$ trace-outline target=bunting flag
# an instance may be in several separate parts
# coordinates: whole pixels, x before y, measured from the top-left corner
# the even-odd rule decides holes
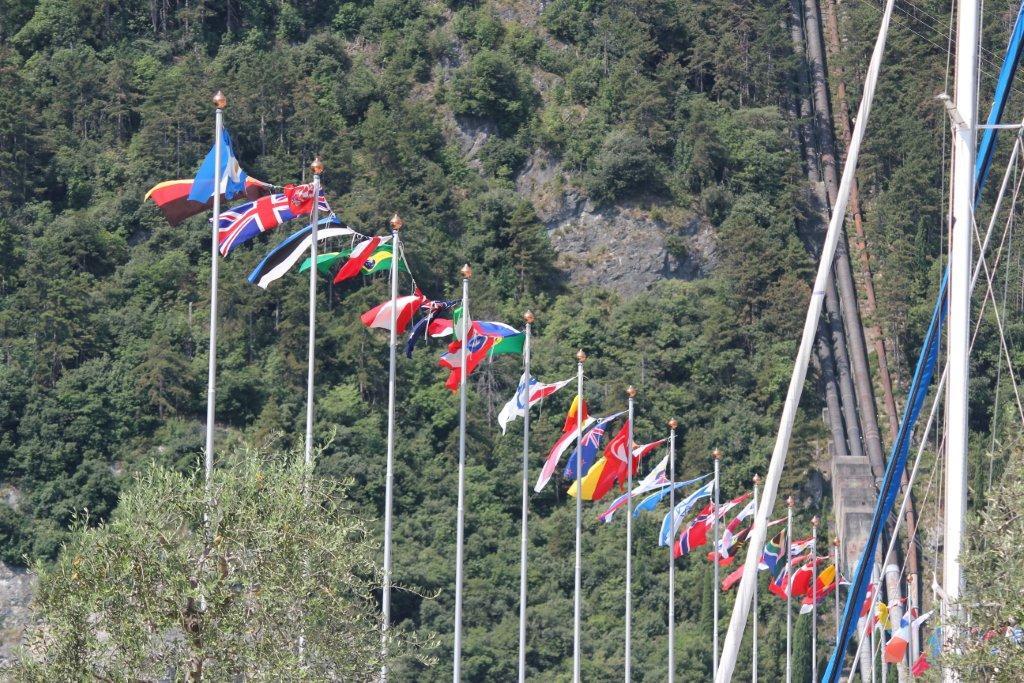
[[[411,321],[414,314],[426,300],[418,288],[413,294],[397,298],[395,302],[396,318],[396,334],[403,334]],[[374,307],[361,315],[360,319],[367,328],[376,328],[390,330],[391,323],[392,301],[388,300]]]
[[[925,652],[921,652],[918,657],[914,662],[911,668],[912,675],[916,677],[923,675],[931,667],[929,663]]]
[[[373,236],[361,242],[354,247],[349,254],[347,260],[337,272],[332,283],[336,284],[360,274],[364,265],[377,248],[384,242],[390,240],[390,237]]]
[[[248,176],[241,169],[234,152],[229,133],[226,128],[222,128],[221,134],[220,165],[220,175],[221,187],[216,189],[225,196],[230,197],[238,196],[245,190],[245,182]],[[187,199],[192,202],[205,203],[213,197],[215,191],[217,146],[215,142],[198,169],[191,186]]]
[[[869,633],[874,629],[878,629],[891,630],[892,626],[890,615],[889,606],[884,602],[880,600],[875,603],[875,612],[868,620],[865,626],[865,633]]]
[[[273,282],[291,270],[294,266],[310,248],[312,240],[311,234],[312,226],[308,225],[292,234],[271,250],[250,274],[247,279],[251,283],[265,289]],[[327,227],[318,230],[317,237],[318,242],[331,238],[355,234],[352,230],[346,227]],[[338,219],[332,215],[317,222],[319,226],[339,223]]]
[[[152,200],[171,226],[176,226],[191,217],[212,209],[213,203],[212,195],[204,202],[190,200],[189,195],[193,186],[193,179],[167,180],[157,184],[148,190],[143,201]],[[246,176],[242,191],[222,195],[222,201],[226,202],[243,198],[253,201],[272,193],[273,189],[271,184]]]
[[[588,415],[585,400],[580,407],[579,395],[577,395],[572,402],[566,422],[566,428],[550,450],[535,485],[535,492],[540,492],[550,480],[556,469],[559,459],[574,441],[578,438],[580,431],[577,427],[577,411],[581,410],[580,417],[584,431],[597,420]],[[570,422],[569,416],[573,418]]]
[[[256,236],[302,215],[308,215],[312,210],[313,204],[311,184],[297,186],[289,185],[285,187],[283,194],[273,194],[222,212],[218,226],[218,247],[222,256],[226,256],[238,246]],[[330,213],[330,207],[321,193],[318,203],[319,210],[323,213]]]
[[[635,486],[632,492],[633,497],[643,494],[668,485],[669,481],[665,473],[667,469],[669,456],[667,455]],[[607,509],[598,515],[598,520],[609,524],[615,511],[627,503],[630,493],[624,493],[615,499]],[[711,475],[705,475],[680,485],[696,483]]]
[[[836,579],[838,573],[834,564],[828,566],[818,574],[815,584],[815,589],[807,591],[801,604],[800,613],[803,614],[810,613],[816,604],[821,604],[836,588],[837,584]]]
[[[566,466],[563,471],[563,477],[570,480],[585,476],[593,465],[608,425],[613,421],[623,415],[627,411],[622,412],[603,418],[585,432],[578,448],[573,450],[568,459]]]
[[[903,614],[898,627],[893,632],[890,638],[885,644],[884,648],[883,661],[888,664],[898,664],[904,660],[911,637],[911,627],[913,614]]]
[[[669,512],[664,518],[659,536],[659,546],[667,546],[675,535],[681,521],[699,500],[712,494],[715,481],[711,481],[692,493],[685,499],[676,505],[675,509]]]
[[[503,435],[505,434],[509,423],[518,417],[524,417],[526,410],[531,408],[545,398],[553,394],[563,387],[572,382],[574,378],[564,380],[550,384],[541,383],[535,378],[524,373],[521,378],[515,394],[503,407],[499,414],[497,419]]]

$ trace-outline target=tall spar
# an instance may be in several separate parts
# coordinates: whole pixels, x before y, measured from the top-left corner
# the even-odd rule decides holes
[[[669,562],[668,573],[668,672],[667,683],[675,683],[675,650],[675,563],[673,543],[670,538],[668,545],[668,558]],[[669,495],[670,501],[669,510],[675,510],[675,462],[676,448],[675,443],[678,421],[673,417],[668,423],[670,429],[669,442]]]
[[[581,567],[582,555],[581,551],[582,509],[582,487],[575,497],[576,506],[575,529],[574,609],[573,630],[573,683],[581,683]],[[579,399],[579,404],[577,412],[577,425],[576,456],[577,480],[581,481],[579,474],[582,462],[583,396],[583,369],[587,354],[580,348],[576,354],[577,362],[577,395]]]
[[[458,468],[456,572],[453,671],[453,682],[459,683],[461,671],[463,566],[466,444],[467,398],[467,374],[466,370],[469,315],[469,282],[472,275],[472,268],[466,263],[460,271],[462,277],[462,304],[460,320],[460,334],[461,344],[459,349],[460,387],[459,457]]]
[[[536,319],[531,311],[526,311],[523,315],[525,326],[525,335],[523,351],[525,384],[524,389],[526,395],[518,398],[524,406],[522,465],[522,497],[521,520],[519,636],[518,665],[518,682],[524,683],[526,676],[526,623],[527,601],[528,511],[529,482],[528,478],[529,470],[530,400],[531,385],[530,363],[532,322]]]
[[[811,649],[812,681],[817,681],[817,564],[817,538],[818,526],[820,521],[818,516],[814,516],[811,521],[812,527],[812,548],[811,552],[812,568],[811,590],[812,594],[811,633]]]
[[[833,540],[833,560],[836,571],[836,587],[834,591],[835,597],[834,603],[835,621],[835,628],[838,639],[840,620],[840,606],[839,591],[840,579],[842,575],[840,571],[840,557],[839,553],[840,539],[836,536]]]
[[[752,683],[757,683],[758,675],[758,603],[757,592],[755,589],[752,599]],[[753,501],[754,509],[757,510],[758,500],[758,488],[760,481],[760,476],[756,473],[753,477]]]
[[[956,614],[963,586],[960,559],[967,500],[967,484],[969,360],[969,340],[972,252],[973,203],[975,192],[975,162],[977,138],[977,75],[979,52],[979,0],[957,0],[957,44],[955,66],[955,111],[953,130],[953,158],[951,179],[952,223],[949,262],[949,317],[947,355],[948,361],[945,505],[944,516],[943,587],[942,619],[947,646],[952,646],[959,637]],[[947,666],[944,670],[944,681],[957,681],[961,678],[956,670]]]
[[[632,618],[632,523],[633,513],[632,500],[633,478],[633,452],[634,446],[633,437],[634,401],[637,390],[631,384],[627,389],[628,400],[627,437],[627,505],[626,528],[626,584],[625,607],[625,683],[631,683]]]
[[[791,593],[787,585],[786,594],[786,683],[792,683],[792,639],[793,633],[792,624]],[[785,570],[787,574],[787,583],[791,583],[792,559],[793,506],[794,502],[793,496],[789,496],[786,501],[787,507],[787,529],[785,553],[786,561]]]
[[[394,460],[396,413],[397,333],[397,309],[399,264],[402,257],[400,232],[405,224],[396,212],[390,220],[392,231],[392,257],[390,267],[390,294],[391,300],[389,342],[389,374],[387,439],[384,538],[384,552],[382,592],[382,620],[381,627],[382,665],[380,679],[383,683],[388,679],[387,655],[388,651],[388,631],[390,624],[392,577],[392,536],[393,514]]]
[[[720,588],[719,584],[720,572],[717,555],[719,548],[719,538],[720,534],[719,525],[720,501],[720,467],[721,451],[716,448],[712,454],[714,461],[714,509],[713,518],[714,540],[713,548],[716,555],[713,565],[713,665],[712,676],[717,676],[719,651],[718,642],[719,594]]]
[[[321,176],[324,167],[318,155],[310,165],[313,175],[313,201],[311,217],[311,229],[309,299],[308,343],[307,366],[307,395],[304,463],[309,471],[313,465],[313,433],[314,411],[316,312],[316,294],[319,271],[317,267],[317,236],[319,216],[319,199]]]
[[[227,103],[226,98],[219,89],[212,99],[215,106],[215,143],[214,180],[212,225],[210,299],[210,327],[205,447],[204,462],[205,481],[208,487],[213,472],[214,456],[214,432],[216,389],[216,357],[218,312],[219,228],[221,207],[223,111]]]

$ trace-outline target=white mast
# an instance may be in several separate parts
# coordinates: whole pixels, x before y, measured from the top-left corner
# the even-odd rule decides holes
[[[946,643],[956,640],[958,633],[952,619],[963,588],[960,561],[967,493],[969,342],[973,217],[977,126],[977,76],[979,45],[979,0],[958,0],[957,41],[955,68],[955,111],[950,111],[953,119],[953,156],[951,180],[952,232],[950,244],[949,315],[947,354],[949,374],[947,389],[947,423],[943,577],[943,624]],[[944,674],[945,681],[960,680],[956,672],[946,667]]]
[[[519,645],[518,658],[518,683],[526,683],[526,630],[528,581],[527,572],[528,549],[529,467],[530,411],[531,377],[530,365],[531,361],[531,333],[535,315],[528,309],[523,315],[525,323],[525,334],[523,355],[524,367],[525,396],[521,395],[516,399],[522,401],[524,408],[523,416],[522,487],[520,569]]]
[[[212,476],[214,461],[214,436],[216,381],[216,356],[218,311],[219,225],[221,204],[222,158],[223,110],[228,102],[220,90],[212,97],[215,105],[214,180],[212,226],[210,304],[210,326],[206,426],[204,464],[205,481],[208,488]]]
[[[317,235],[319,216],[319,198],[321,174],[323,170],[323,165],[318,155],[309,166],[313,172],[312,190],[313,194],[313,203],[311,213],[311,229],[309,299],[308,347],[307,354],[307,396],[304,459],[305,465],[311,472],[313,464],[313,435],[314,409],[316,316],[316,295],[319,272],[317,265],[318,252]]]
[[[633,480],[632,474],[634,445],[633,440],[634,402],[636,389],[630,384],[627,389],[628,401],[627,436],[627,506],[626,529],[626,554],[625,558],[626,570],[625,621],[625,661],[624,670],[626,683],[630,683],[632,679],[631,670],[632,648],[632,528],[633,506],[632,498]],[[582,484],[577,484],[577,497],[582,499]],[[578,481],[582,482],[582,475],[578,472]],[[581,467],[578,461],[577,465],[578,471]]]

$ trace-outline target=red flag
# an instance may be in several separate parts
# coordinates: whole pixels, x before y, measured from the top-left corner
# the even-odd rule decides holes
[[[613,487],[615,482],[624,480],[626,476],[627,445],[630,426],[628,419],[616,434],[608,443],[604,452],[604,458],[605,462],[590,499],[599,500],[605,496]]]
[[[576,429],[577,425],[577,413],[580,409],[580,396],[576,395],[571,404],[564,423],[563,429],[563,433]],[[579,419],[586,423],[588,416],[587,405],[585,399],[582,403],[582,414]]]
[[[741,565],[724,579],[721,586],[723,591],[728,591],[737,583],[741,580],[743,574],[744,566]]]
[[[378,236],[374,236],[355,246],[348,259],[335,275],[333,282],[337,284],[349,278],[354,277],[360,273],[367,259],[382,242],[382,237]]]
[[[146,193],[144,201],[152,199],[171,226],[176,226],[191,216],[197,215],[212,208],[213,196],[205,203],[188,199],[193,183],[193,179],[168,180],[157,184]],[[242,195],[226,197],[222,194],[222,200],[227,201],[243,197],[252,201],[271,194],[273,186],[248,176],[245,181],[245,189]]]
[[[920,676],[931,668],[924,652],[922,652],[912,665],[911,672],[915,677]]]

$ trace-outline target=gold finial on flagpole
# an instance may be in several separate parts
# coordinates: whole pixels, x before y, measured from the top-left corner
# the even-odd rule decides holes
[[[674,418],[671,418],[668,422],[668,426],[673,430],[677,429],[678,425],[678,421]]]
[[[471,266],[467,263],[459,270],[464,279],[471,279],[473,272]]]
[[[581,349],[579,349],[576,354],[576,358],[579,363],[583,363],[586,361],[587,357],[586,353]]]
[[[791,495],[787,497],[786,503],[788,508],[792,508],[794,506],[795,502],[795,501],[792,495]]]
[[[626,392],[629,397],[630,398],[634,398],[637,392],[634,386],[630,384],[626,390]]]
[[[318,154],[311,163],[310,168],[314,174],[319,175],[324,171],[324,166]]]
[[[761,478],[759,474],[755,473],[753,476],[753,481],[754,485],[759,485]]]
[[[817,527],[819,525],[820,521],[819,517],[816,515],[812,518],[811,523],[813,527]]]
[[[217,109],[222,109],[226,108],[227,100],[222,91],[218,90],[213,96],[212,100],[215,105]]]
[[[528,324],[532,324],[535,319],[534,314],[530,310],[524,311],[523,317],[524,321]]]
[[[404,226],[404,221],[400,217],[397,211],[390,220],[390,224],[393,230],[397,231],[402,229]]]
[[[717,448],[715,448],[712,453],[713,459],[717,460],[721,460],[720,459],[722,455],[721,451]]]

